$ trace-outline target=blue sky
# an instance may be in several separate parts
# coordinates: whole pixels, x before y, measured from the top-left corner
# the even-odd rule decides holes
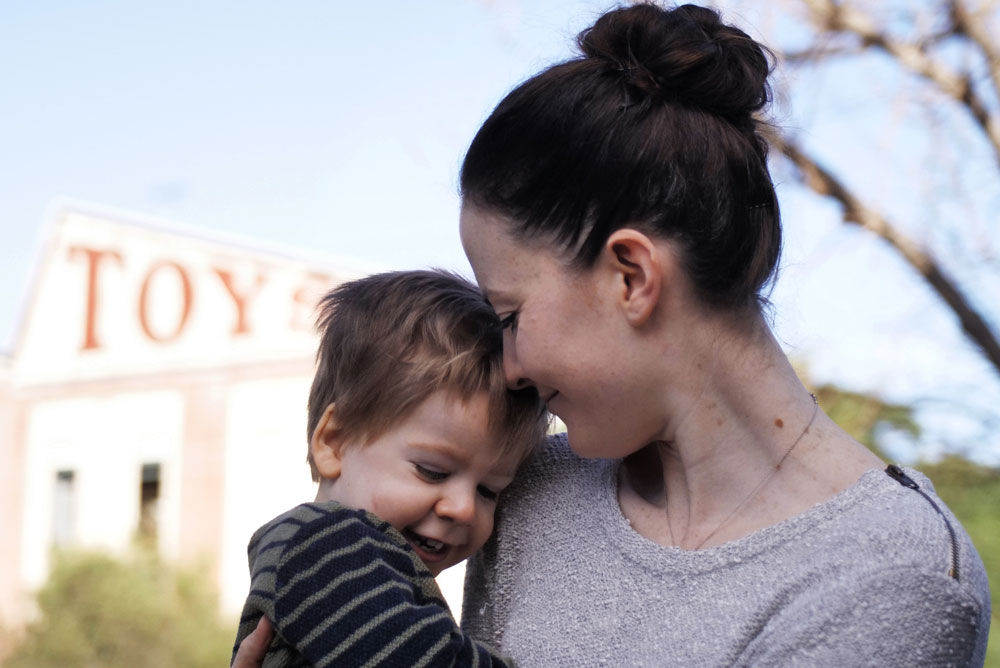
[[[456,172],[466,145],[485,116],[508,89],[543,66],[571,54],[572,38],[609,4],[581,0],[340,3],[314,0],[218,2],[8,1],[0,12],[0,245],[0,347],[9,351],[51,203],[60,196],[312,252],[319,251],[385,267],[441,266],[469,272],[457,236]],[[998,439],[980,441],[981,425],[941,408],[945,402],[966,403],[977,411],[1000,405],[1000,384],[959,333],[952,319],[890,249],[840,222],[838,208],[807,193],[779,170],[778,178],[787,235],[782,278],[774,295],[776,332],[792,356],[806,362],[814,378],[929,406],[927,454],[942,444],[972,450],[982,458],[1000,462]],[[885,166],[859,162],[851,143],[892,142],[890,149],[919,150],[904,121],[895,138],[876,128],[867,132],[842,110],[870,103],[870,88],[898,85],[889,69],[868,66],[862,78],[849,62],[820,76],[789,75],[795,92],[777,120],[803,129],[807,143],[822,147],[830,163],[847,166],[861,188],[906,216],[920,203],[884,178]],[[782,15],[732,3],[722,9],[751,32],[796,40],[795,29]]]

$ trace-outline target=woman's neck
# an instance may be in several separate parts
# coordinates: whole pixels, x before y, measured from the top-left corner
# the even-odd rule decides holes
[[[714,546],[793,516],[851,485],[863,471],[879,464],[877,459],[843,432],[818,409],[765,324],[761,322],[750,332],[743,328],[738,332],[716,328],[710,335],[686,337],[693,347],[675,356],[674,378],[685,378],[684,383],[671,383],[664,403],[669,405],[668,427],[660,439],[628,458],[623,466],[619,496],[623,511],[639,532],[656,541],[689,549]]]

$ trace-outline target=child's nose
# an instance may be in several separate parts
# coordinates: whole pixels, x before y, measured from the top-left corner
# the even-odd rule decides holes
[[[456,486],[445,491],[436,507],[436,512],[440,516],[461,524],[471,524],[475,518],[476,510],[475,490],[469,490]]]

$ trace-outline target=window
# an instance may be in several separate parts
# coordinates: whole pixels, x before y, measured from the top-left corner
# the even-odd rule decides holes
[[[142,465],[141,475],[139,533],[142,538],[155,544],[157,538],[158,512],[158,505],[160,494],[160,463],[148,463]]]
[[[74,470],[58,470],[56,474],[53,505],[54,512],[53,516],[52,537],[53,544],[58,547],[70,546],[75,541],[76,533],[75,527],[76,523],[75,474]]]

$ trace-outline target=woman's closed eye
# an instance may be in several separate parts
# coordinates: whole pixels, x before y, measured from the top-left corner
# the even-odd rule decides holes
[[[518,312],[514,311],[507,315],[501,319],[501,325],[502,329],[509,329],[513,332],[516,332],[517,326]]]

